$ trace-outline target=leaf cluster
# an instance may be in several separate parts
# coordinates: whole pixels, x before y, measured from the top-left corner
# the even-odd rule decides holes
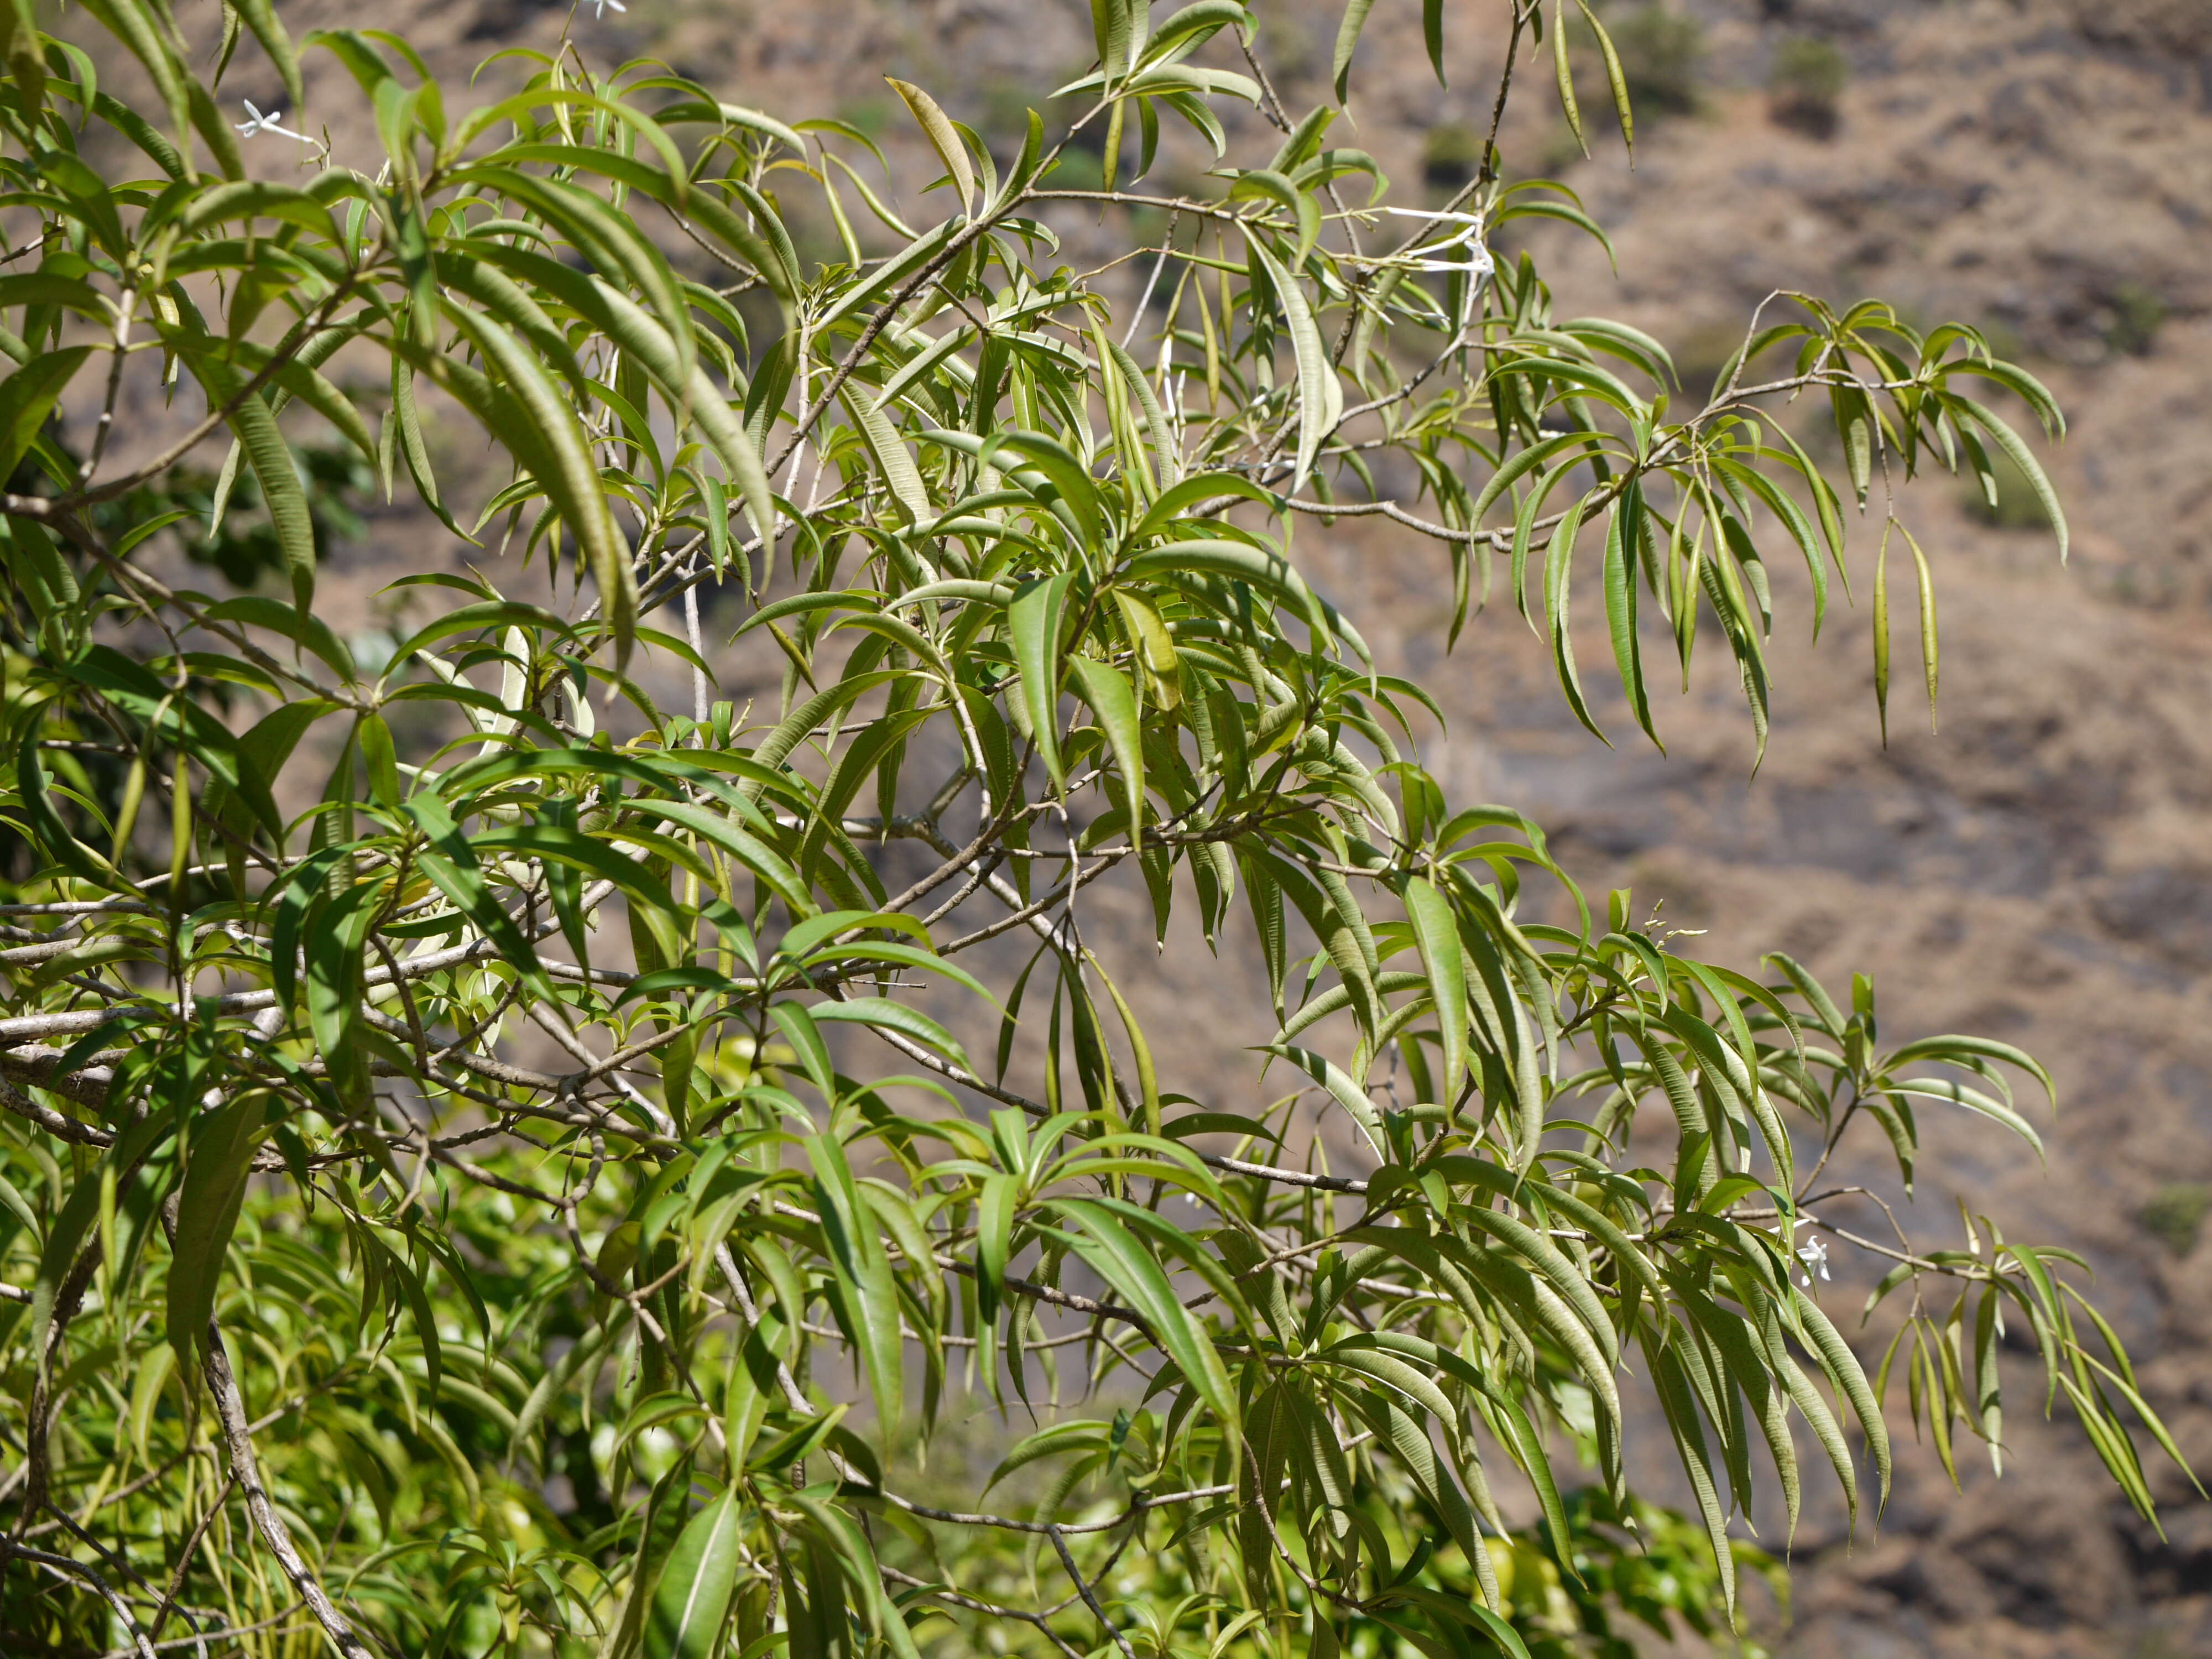
[[[2064,527],[2026,442],[1973,393],[2009,392],[2056,431],[2049,396],[1971,330],[1778,295],[1698,410],[1679,410],[1664,349],[1618,322],[1556,319],[1532,256],[1493,258],[1489,239],[1522,218],[1602,232],[1565,187],[1503,175],[1493,128],[1461,198],[1389,246],[1380,170],[1268,89],[1243,5],[1103,1],[1073,127],[1000,157],[918,85],[892,83],[940,173],[903,195],[856,131],[741,108],[659,67],[507,52],[465,113],[396,37],[319,31],[377,133],[368,156],[227,120],[160,0],[100,0],[92,10],[160,94],[143,112],[100,89],[94,60],[0,6],[7,274],[0,275],[0,556],[8,577],[0,819],[22,849],[0,907],[0,1371],[6,1378],[8,1639],[155,1650],[170,1625],[240,1653],[895,1656],[1626,1652],[1624,1621],[1708,1634],[1730,1626],[1753,1507],[1798,1516],[1805,1448],[1853,1508],[1889,1490],[1891,1370],[1950,1463],[1954,1425],[2001,1445],[2002,1334],[2014,1320],[2125,1492],[2151,1507],[2133,1433],[2174,1449],[2066,1255],[1967,1215],[1964,1251],[1871,1236],[1857,1144],[1876,1129],[1909,1187],[1930,1105],[2041,1146],[2008,1078],[2051,1079],[2022,1051],[1962,1035],[1883,1045],[1865,981],[1843,1003],[1784,957],[1750,974],[1684,957],[1618,892],[1595,914],[1522,814],[1451,802],[1418,752],[1431,694],[1384,672],[1299,546],[1353,517],[1388,518],[1443,547],[1456,635],[1500,574],[1595,731],[1574,649],[1574,556],[1591,561],[1626,706],[1656,741],[1644,641],[1722,639],[1763,745],[1778,550],[1803,564],[1817,629],[1854,512],[1929,464],[1993,481],[2002,454]],[[1220,1101],[1141,1029],[1143,958],[1091,918],[1118,887],[1170,949],[1246,952],[1266,970],[1254,1072],[1271,1105]],[[347,639],[316,602],[332,498],[356,469],[471,547],[469,567],[403,576],[404,637]],[[153,537],[212,534],[251,488],[265,514],[269,578],[220,597],[166,580]],[[1877,1260],[1907,1319],[1871,1378],[1815,1292],[1828,1246]],[[1506,70],[1540,46],[1578,132],[1571,55],[1595,48],[1631,132],[1625,75],[1601,27],[1510,8]],[[782,670],[772,709],[716,697],[703,614]],[[1653,1510],[1625,1482],[1631,1431],[1672,1441],[1695,1513]],[[1167,232],[1084,271],[1058,240],[1068,204]],[[299,101],[298,55],[264,0],[240,0],[225,52],[249,33]],[[1210,195],[1148,195],[1141,179],[1176,144],[1214,153]],[[108,453],[126,388],[173,390],[172,426]],[[783,204],[817,194],[843,257],[807,268]],[[1103,131],[1101,189],[1057,187],[1062,152]],[[1887,694],[1887,527],[1872,578],[1878,696]],[[1936,665],[1930,563],[1911,537],[1930,697]],[[1840,465],[1791,422],[1797,398],[1826,399]],[[293,183],[246,166],[272,139],[313,152]],[[1336,53],[1340,97],[1367,7],[1354,0]]]

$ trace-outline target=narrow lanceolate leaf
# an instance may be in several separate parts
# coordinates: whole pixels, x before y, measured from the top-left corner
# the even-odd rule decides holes
[[[43,109],[47,76],[33,0],[9,0],[0,9],[0,52],[23,98],[25,106],[34,117]],[[167,148],[139,117],[132,123],[155,142],[140,145],[143,149]]]
[[[1585,728],[1611,747],[1587,706],[1576,665],[1569,626],[1571,562],[1575,544],[1589,496],[1571,503],[1553,534],[1547,553],[1545,573],[1546,602],[1556,670],[1571,708]]]
[[[2024,475],[2054,532],[2062,563],[2067,559],[2069,544],[2069,526],[2054,487],[2027,444],[2009,425],[1982,404],[1954,393],[1949,399],[1974,421],[1996,442]]]
[[[0,383],[0,477],[11,477],[36,438],[64,390],[91,352],[91,347],[79,346],[40,354]]]
[[[2057,1110],[2055,1082],[2046,1067],[2018,1047],[1991,1039],[1966,1035],[1951,1034],[1923,1038],[1904,1045],[1887,1057],[1883,1068],[1887,1071],[1906,1062],[1924,1060],[1966,1066],[1978,1060],[1996,1060],[2021,1068],[2036,1079]]]
[[[772,489],[757,447],[743,422],[720,395],[696,362],[687,369],[674,337],[644,310],[605,282],[592,284],[608,313],[617,342],[641,356],[651,372],[673,393],[706,435],[732,481],[738,484],[756,533],[765,546],[773,541],[777,516]]]
[[[1879,1490],[1878,1508],[1887,1504],[1892,1473],[1892,1457],[1887,1427],[1877,1401],[1857,1361],[1838,1332],[1807,1296],[1798,1291],[1794,1297],[1796,1314],[1832,1382],[1850,1404],[1859,1421],[1877,1472]]]
[[[306,957],[306,998],[311,1028],[325,1057],[331,1085],[348,1105],[364,1105],[369,1095],[370,1074],[363,1041],[362,952],[382,895],[375,885],[365,884],[349,889],[320,912],[307,928]]]
[[[971,163],[964,143],[943,110],[924,89],[909,82],[888,76],[884,78],[904,102],[945,167],[964,210],[972,215],[975,208],[976,187]]]
[[[1073,575],[1066,572],[1024,584],[1007,608],[1008,626],[1025,710],[1037,753],[1056,787],[1065,787],[1066,779],[1058,737],[1059,683],[1062,658],[1061,634],[1064,604]]]
[[[1448,902],[1427,879],[1416,876],[1407,879],[1403,901],[1435,1006],[1442,1043],[1443,1074],[1439,1103],[1449,1108],[1456,1100],[1468,1061],[1468,1011],[1464,957],[1456,921]]]
[[[1145,1319],[1149,1334],[1182,1372],[1187,1382],[1225,1425],[1236,1420],[1235,1394],[1219,1355],[1179,1298],[1153,1252],[1139,1243],[1118,1218],[1096,1203],[1071,1200],[1058,1206],[1073,1226],[1060,1235],[1069,1249],[1093,1268]]]
[[[1858,501],[1863,507],[1870,483],[1875,434],[1875,412],[1869,398],[1856,385],[1831,389],[1831,402],[1836,427],[1844,449],[1848,472]]]
[[[1294,495],[1305,484],[1322,447],[1336,429],[1343,413],[1342,389],[1324,339],[1301,285],[1256,236],[1249,243],[1253,256],[1261,263],[1277,296],[1292,346],[1297,373],[1299,425],[1295,465],[1286,489]]]
[[[926,524],[936,515],[925,483],[902,435],[888,414],[860,390],[848,385],[842,398],[857,423],[867,449],[892,496],[913,524]]]
[[[1001,1173],[987,1177],[978,1206],[976,1250],[979,1288],[979,1316],[987,1324],[994,1319],[1003,1301],[1014,1218],[1019,1202],[1020,1182],[1015,1175]]]
[[[1995,1285],[1984,1286],[1978,1300],[1974,1339],[1975,1409],[1978,1425],[1990,1449],[1994,1474],[2002,1477],[2002,1389],[1998,1369],[1998,1326],[2002,1296]]]
[[[1261,1051],[1281,1057],[1323,1087],[1347,1112],[1379,1156],[1388,1156],[1382,1121],[1372,1101],[1355,1080],[1334,1061],[1311,1050],[1294,1045],[1279,1043],[1267,1046]]]
[[[1626,73],[1615,46],[1602,22],[1587,0],[1577,0],[1578,7],[1595,35],[1601,52],[1620,130],[1633,163],[1633,116]]]
[[[1639,534],[1640,504],[1632,493],[1611,517],[1608,525],[1603,576],[1605,602],[1617,670],[1639,726],[1664,754],[1666,746],[1656,737],[1651,716],[1648,686],[1642,665],[1638,621],[1638,590],[1636,580],[1634,538]]]
[[[1128,837],[1133,844],[1141,838],[1145,792],[1145,769],[1141,732],[1134,696],[1127,678],[1114,667],[1090,657],[1076,656],[1068,662],[1082,696],[1097,715],[1123,776],[1129,820]]]
[[[308,500],[289,447],[279,430],[274,414],[259,393],[246,394],[247,377],[230,364],[207,354],[187,352],[186,359],[214,406],[227,410],[226,422],[240,442],[264,495],[289,579],[295,607],[304,614],[312,608],[316,577],[316,556]]]
[[[1589,155],[1588,141],[1583,131],[1569,56],[1564,0],[1555,0],[1553,25],[1553,40],[1555,80],[1562,112],[1571,132],[1584,156]]]
[[[1332,80],[1339,103],[1344,102],[1347,96],[1350,68],[1359,37],[1375,0],[1347,0],[1333,52]],[[1436,70],[1441,81],[1442,72],[1440,60]],[[1437,60],[1437,52],[1431,47],[1432,62]]]
[[[1900,522],[1898,526],[1913,556],[1917,579],[1921,649],[1929,709],[1931,733],[1936,730],[1938,684],[1938,637],[1936,600],[1931,572],[1925,554],[1909,530]]]
[[[896,1285],[877,1222],[862,1203],[842,1144],[832,1135],[818,1135],[807,1141],[823,1237],[846,1332],[857,1346],[884,1433],[892,1434],[903,1419],[903,1371],[900,1308]]]
[[[1705,1522],[1717,1570],[1720,1574],[1726,1603],[1733,1608],[1735,1595],[1733,1553],[1727,1533],[1727,1523],[1710,1454],[1684,1367],[1673,1345],[1662,1347],[1647,1340],[1645,1349],[1664,1415]]]
[[[1895,521],[1892,520],[1885,524],[1883,537],[1878,553],[1872,596],[1872,640],[1874,657],[1874,685],[1883,745],[1887,744],[1887,714],[1891,669],[1891,648],[1886,564],[1890,531]]]
[[[1157,1070],[1148,1042],[1134,1015],[1118,988],[1094,958],[1093,963],[1115,1006],[1132,1050],[1137,1070],[1145,1133],[1156,1136],[1161,1133],[1162,1103]]]
[[[1134,27],[1133,0],[1090,0],[1099,67],[1109,85],[1129,69]]]
[[[599,592],[617,644],[617,667],[625,663],[636,633],[638,594],[629,549],[610,509],[608,497],[572,400],[556,386],[540,361],[500,325],[484,315],[456,307],[448,312],[509,393],[508,398],[477,412],[504,426],[520,419],[524,429],[501,433],[538,480],[577,542]]]
[[[223,1263],[244,1197],[249,1169],[264,1115],[264,1097],[250,1095],[200,1115],[194,1122],[178,1208],[173,1260],[167,1283],[167,1325],[171,1343],[187,1364],[204,1346]]]
[[[726,1490],[690,1518],[662,1565],[646,1625],[643,1650],[646,1659],[709,1659],[727,1620],[740,1564],[744,1506],[735,1486]]]
[[[1443,19],[1443,0],[1423,0],[1423,33],[1425,50],[1440,87],[1448,83],[1443,64],[1444,50]]]
[[[239,0],[238,10],[279,74],[291,108],[299,109],[306,99],[299,62],[289,37],[275,14],[272,0]]]

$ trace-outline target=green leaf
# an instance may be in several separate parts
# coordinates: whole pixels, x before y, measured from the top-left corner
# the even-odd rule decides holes
[[[1322,446],[1341,422],[1344,408],[1341,386],[1325,342],[1302,288],[1259,238],[1248,241],[1250,253],[1264,270],[1283,312],[1297,367],[1299,426],[1296,460],[1287,492],[1294,495],[1305,484]]]
[[[1900,522],[1898,526],[1913,556],[1917,580],[1921,647],[1929,709],[1931,732],[1936,729],[1939,661],[1936,602],[1932,577],[1926,556],[1911,532]]]
[[[625,855],[589,835],[554,823],[538,823],[512,828],[495,828],[471,836],[471,844],[480,854],[514,854],[558,860],[610,883],[647,906],[672,915],[678,907],[665,884],[638,860]]]
[[[842,1322],[860,1353],[884,1434],[893,1435],[903,1420],[903,1362],[899,1298],[877,1223],[861,1200],[842,1144],[826,1133],[810,1138],[805,1144],[815,1174],[813,1190]]]
[[[1883,744],[1887,745],[1887,711],[1891,672],[1891,648],[1886,564],[1890,532],[1895,520],[1887,521],[1878,554],[1871,601],[1875,692]]]
[[[1983,428],[2014,464],[2027,480],[2053,530],[2062,562],[2068,559],[2069,532],[2067,521],[2055,490],[2045,471],[2019,434],[1990,410],[1971,399],[1952,393],[1949,400]]]
[[[1065,789],[1066,776],[1059,741],[1059,690],[1062,658],[1063,609],[1073,574],[1066,572],[1024,583],[1007,608],[1007,623],[1032,738],[1055,788]]]
[[[228,410],[226,422],[239,441],[263,492],[289,576],[295,609],[305,614],[313,605],[316,576],[316,556],[310,507],[291,450],[279,431],[274,414],[261,393],[246,394],[246,378],[231,365],[204,351],[189,350],[182,354],[206,392],[211,408]]]
[[[944,1026],[921,1012],[896,1000],[879,997],[848,997],[840,1000],[814,1005],[809,1011],[815,1022],[859,1024],[892,1032],[933,1048],[966,1070],[969,1064],[963,1047]]]
[[[1887,1501],[1892,1472],[1891,1451],[1886,1423],[1858,1362],[1839,1334],[1814,1303],[1800,1291],[1791,1292],[1796,1316],[1834,1386],[1850,1402],[1865,1435],[1879,1480],[1878,1508]]]
[[[1140,840],[1146,793],[1142,737],[1134,696],[1127,678],[1119,671],[1093,658],[1078,655],[1068,659],[1082,696],[1096,712],[1122,772],[1132,842]]]
[[[1585,158],[1589,155],[1588,141],[1583,127],[1568,52],[1568,40],[1563,0],[1555,0],[1552,27],[1553,36],[1554,77],[1561,109],[1571,131]]]
[[[1123,75],[1130,66],[1135,23],[1132,0],[1090,0],[1099,68],[1109,82]]]
[[[504,961],[526,975],[542,975],[543,970],[529,942],[485,884],[477,853],[459,830],[442,800],[425,792],[408,798],[404,807],[436,851],[425,850],[417,856],[418,867],[499,951]],[[544,984],[544,994],[551,995],[550,984]]]
[[[695,361],[687,364],[677,339],[655,318],[608,284],[595,280],[590,284],[605,309],[610,337],[635,356],[705,434],[729,477],[738,487],[755,531],[765,547],[772,544],[778,519],[774,494],[754,438]]]
[[[744,1509],[737,1487],[727,1488],[690,1517],[661,1567],[646,1626],[643,1649],[647,1659],[710,1659],[728,1617],[739,1565]]]
[[[996,1173],[986,1178],[977,1206],[976,1262],[980,1291],[977,1317],[986,1325],[993,1322],[1004,1302],[1006,1278],[1011,1256],[1012,1230],[1019,1203],[1020,1182],[1016,1174]]]
[[[902,100],[945,167],[965,211],[973,216],[977,190],[972,167],[965,146],[949,118],[926,91],[909,82],[885,76],[885,81]]]
[[[1545,578],[1546,605],[1556,670],[1571,710],[1585,728],[1610,747],[1610,744],[1595,723],[1587,706],[1576,668],[1569,626],[1569,601],[1571,559],[1582,519],[1591,498],[1585,496],[1571,504],[1553,534],[1546,555]]]
[[[1140,544],[1151,536],[1166,530],[1187,509],[1215,501],[1239,497],[1264,504],[1273,512],[1280,511],[1281,498],[1239,472],[1216,471],[1194,473],[1163,489],[1139,522],[1131,529],[1127,539],[1132,545]]]
[[[489,426],[497,432],[544,489],[576,540],[597,586],[617,644],[617,669],[625,664],[636,634],[638,596],[629,551],[608,507],[608,499],[572,401],[556,389],[537,356],[526,350],[503,326],[480,313],[450,307],[447,313],[497,374],[497,391],[459,373],[450,360],[440,356],[418,367],[428,368]]]
[[[1638,623],[1638,588],[1633,565],[1642,517],[1640,500],[1632,490],[1609,518],[1603,572],[1605,601],[1617,670],[1638,725],[1664,754],[1666,747],[1656,737],[1650,706],[1649,690],[1642,665]]]
[[[927,488],[901,432],[885,412],[849,383],[841,396],[858,426],[865,445],[895,501],[903,509],[909,522],[917,526],[929,523],[937,514]]]
[[[678,1456],[651,1488],[643,1508],[636,1545],[630,1556],[631,1571],[622,1607],[606,1631],[599,1659],[628,1659],[640,1651],[652,1593],[659,1578],[661,1566],[672,1551],[684,1513],[693,1475],[693,1459],[687,1455]],[[576,1346],[579,1352],[593,1339],[589,1334]]]
[[[1732,1610],[1735,1601],[1734,1557],[1709,1451],[1677,1344],[1662,1346],[1647,1340],[1645,1350],[1665,1417],[1705,1525],[1716,1566],[1721,1577],[1725,1604]]]
[[[2018,1047],[1991,1039],[1958,1034],[1947,1034],[1910,1042],[1886,1056],[1879,1069],[1886,1073],[1898,1066],[1916,1061],[1930,1060],[1970,1066],[1978,1060],[1999,1060],[2028,1073],[2043,1088],[2055,1111],[2057,1105],[2055,1084],[2046,1067]]]
[[[242,596],[207,607],[201,614],[206,621],[240,621],[283,635],[320,658],[343,679],[352,680],[357,670],[349,650],[324,619],[275,599],[258,596]]]
[[[1427,879],[1417,876],[1407,878],[1403,896],[1406,912],[1428,981],[1442,1041],[1443,1075],[1438,1103],[1449,1107],[1456,1101],[1468,1062],[1468,1013],[1464,958],[1456,920],[1448,902]]]
[[[307,100],[299,63],[288,35],[276,16],[271,0],[238,0],[238,10],[276,70],[292,107],[296,111]]]
[[[93,349],[88,346],[78,346],[40,354],[0,384],[0,478],[11,477],[33,444],[60,396]]]
[[[1317,1083],[1347,1111],[1379,1156],[1389,1156],[1380,1117],[1366,1093],[1349,1074],[1326,1056],[1295,1045],[1278,1043],[1265,1046],[1261,1051],[1282,1058]]]
[[[1587,0],[1577,0],[1578,8],[1591,28],[1600,49],[1624,143],[1633,159],[1633,117],[1626,77],[1615,46],[1602,22]]]
[[[47,76],[33,0],[9,0],[0,7],[0,58],[4,58],[26,106],[34,118],[42,108]]]
[[[1331,77],[1340,105],[1346,100],[1350,67],[1360,33],[1373,6],[1375,0],[1347,0],[1334,47]],[[1440,81],[1442,74],[1440,61],[1437,70]],[[1437,57],[1432,50],[1432,61]]]
[[[1058,1233],[1069,1249],[1097,1271],[1145,1321],[1148,1334],[1180,1370],[1184,1379],[1224,1426],[1237,1422],[1236,1396],[1219,1355],[1177,1297],[1152,1250],[1142,1247],[1119,1219],[1093,1200],[1065,1200],[1053,1207],[1070,1222],[1074,1231]]]
[[[1297,609],[1312,629],[1318,642],[1327,643],[1342,620],[1310,590],[1294,566],[1279,553],[1241,542],[1204,540],[1176,542],[1146,550],[1128,559],[1126,568],[1130,574],[1161,577],[1170,580],[1200,573],[1212,573],[1257,586]]]
[[[340,1099],[351,1108],[367,1104],[371,1081],[364,1035],[362,956],[383,895],[379,885],[366,884],[349,889],[315,918],[307,930],[306,997],[311,1027]]]
[[[190,1365],[206,1349],[208,1331],[227,1251],[243,1202],[250,1167],[264,1120],[266,1097],[252,1093],[200,1115],[193,1122],[177,1213],[173,1260],[167,1284],[167,1317],[169,1337],[182,1363]]]

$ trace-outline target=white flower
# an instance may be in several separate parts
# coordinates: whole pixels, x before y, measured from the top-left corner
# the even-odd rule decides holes
[[[603,19],[609,6],[618,14],[626,13],[627,6],[620,0],[592,0],[596,18]]]
[[[242,100],[243,106],[250,118],[247,121],[237,125],[237,130],[242,137],[250,139],[265,131],[305,143],[313,143],[307,136],[285,128],[280,125],[284,114],[281,110],[264,114],[250,100]]]
[[[1827,1248],[1823,1239],[1813,1238],[1797,1249],[1795,1254],[1806,1268],[1800,1283],[1806,1288],[1811,1288],[1814,1272],[1824,1282],[1832,1279],[1827,1263]]]
[[[1481,215],[1425,210],[1390,206],[1384,210],[1395,215],[1462,227],[1445,240],[1414,250],[1415,255],[1433,255],[1463,246],[1468,250],[1464,259],[1412,257],[1401,262],[1408,268],[1432,273],[1465,272],[1468,280],[1458,325],[1463,330],[1468,324],[1482,289],[1495,273],[1495,264],[1483,240],[1484,221]]]

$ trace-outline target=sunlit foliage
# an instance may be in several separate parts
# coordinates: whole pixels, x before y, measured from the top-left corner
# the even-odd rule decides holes
[[[1787,1539],[1805,1477],[1838,1480],[1862,1527],[1888,1488],[1892,1384],[1948,1462],[1958,1430],[1999,1444],[1999,1342],[2010,1321],[2130,1498],[2150,1502],[2130,1433],[2166,1441],[2067,1255],[1971,1218],[1967,1250],[1923,1249],[1866,1223],[1832,1155],[1870,1136],[1911,1176],[1921,1110],[2037,1141],[2007,1078],[2051,1081],[2024,1053],[1966,1036],[1883,1044],[1869,985],[1834,996],[1780,955],[1749,972],[1690,960],[1617,895],[1593,911],[1517,811],[1449,799],[1418,757],[1431,697],[1378,668],[1302,554],[1354,516],[1431,538],[1451,622],[1544,632],[1568,703],[1595,730],[1574,607],[1603,619],[1629,721],[1656,735],[1648,652],[1726,651],[1764,745],[1778,557],[1802,562],[1814,629],[1855,555],[1887,699],[1891,575],[1911,560],[1929,694],[1937,668],[1929,562],[1891,511],[1916,469],[2017,477],[2065,531],[2030,448],[1983,399],[2014,398],[2055,433],[2051,399],[1971,330],[1778,295],[1700,403],[1636,329],[1558,315],[1532,258],[1489,251],[1517,220],[1601,231],[1565,189],[1507,172],[1492,126],[1449,206],[1403,218],[1333,110],[1282,106],[1231,0],[1167,14],[1096,0],[1097,64],[999,154],[916,86],[893,83],[933,161],[896,190],[856,130],[738,108],[655,66],[506,55],[463,105],[396,38],[321,33],[382,153],[332,153],[221,91],[158,0],[88,0],[151,99],[131,106],[15,1],[0,8],[6,617],[0,1129],[0,1647],[86,1652],[708,1655],[1626,1653],[1628,1630],[1724,1631],[1755,1495]],[[1082,925],[1103,884],[1148,896],[1161,939],[1265,965],[1268,1109],[1200,1098],[1136,1017],[1145,951]],[[374,482],[473,547],[401,578],[412,628],[368,651],[317,609],[320,554]],[[1595,140],[1575,87],[1627,82],[1594,16],[1474,7],[1506,67]],[[1828,1248],[1876,1256],[1908,1316],[1872,1379],[1820,1303]],[[775,707],[732,708],[711,686],[700,595],[785,673]],[[1672,1437],[1694,1503],[1674,1516],[1625,1489],[1628,1431]],[[264,0],[239,0],[221,58],[260,52],[301,105],[295,50]],[[1218,153],[1243,135],[1189,195],[1147,188],[1159,155]],[[842,252],[803,260],[784,215],[804,198]],[[1081,216],[1115,256],[1079,270],[1050,228]],[[1352,0],[1333,76],[1346,97],[1370,0]]]

